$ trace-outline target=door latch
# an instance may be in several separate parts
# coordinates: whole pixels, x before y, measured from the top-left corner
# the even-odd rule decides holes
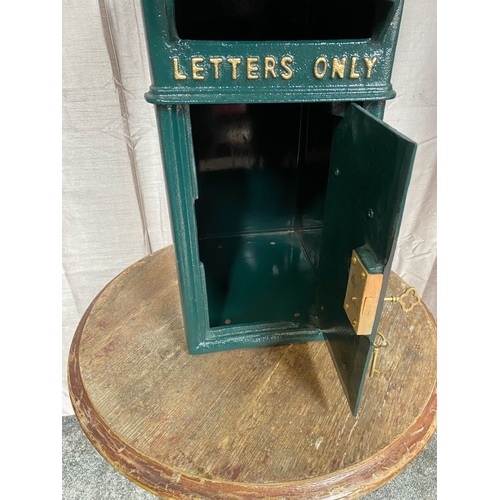
[[[383,273],[370,273],[360,257],[357,251],[353,250],[350,264],[349,275],[346,293],[344,301],[344,309],[349,320],[357,335],[371,335],[382,287]]]

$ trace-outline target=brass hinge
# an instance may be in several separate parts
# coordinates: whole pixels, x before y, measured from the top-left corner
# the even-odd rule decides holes
[[[383,273],[370,273],[360,258],[355,249],[352,254],[347,287],[344,303],[344,309],[350,322],[354,329],[357,335],[371,335],[382,287],[383,277]]]

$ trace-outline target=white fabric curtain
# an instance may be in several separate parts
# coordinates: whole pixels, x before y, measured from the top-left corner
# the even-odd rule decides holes
[[[62,274],[63,281],[62,404],[63,415],[72,414],[66,379],[67,356],[75,329],[86,308],[101,289],[122,270],[149,253],[172,243],[162,166],[153,106],[145,102],[143,95],[150,85],[148,61],[140,0],[63,0],[63,251]],[[398,97],[387,103],[385,121],[419,144],[407,205],[393,268],[400,276],[417,289],[432,312],[436,314],[436,4],[434,0],[406,0],[392,81]]]

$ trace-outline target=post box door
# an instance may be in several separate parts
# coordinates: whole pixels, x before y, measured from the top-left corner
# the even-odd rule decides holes
[[[316,314],[354,415],[357,411],[365,378],[369,368],[373,346],[382,309],[407,189],[416,148],[414,143],[356,104],[351,104],[346,110],[344,118],[334,131],[320,254],[318,298]],[[369,273],[379,274],[381,285],[379,298],[373,306],[375,313],[371,333],[357,334],[345,310],[346,291],[353,249],[362,254]]]

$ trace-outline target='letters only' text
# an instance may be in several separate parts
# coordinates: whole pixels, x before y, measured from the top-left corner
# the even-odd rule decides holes
[[[244,79],[249,81],[282,80],[289,81],[295,76],[294,57],[290,55],[279,57],[268,55],[264,57],[255,56],[241,57],[236,56],[226,57],[211,57],[207,58],[200,56],[192,57],[182,62],[179,57],[172,57],[173,78],[177,81],[185,81],[189,80],[198,81],[219,81],[226,78],[233,81]],[[317,79],[371,79],[378,57],[333,57],[319,56],[312,63],[312,75]]]

